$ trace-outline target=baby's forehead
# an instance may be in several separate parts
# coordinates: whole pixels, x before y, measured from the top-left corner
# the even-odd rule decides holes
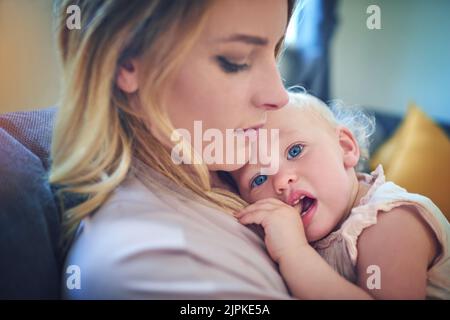
[[[291,104],[288,104],[282,108],[279,109],[274,111],[268,112],[267,117],[268,123],[273,122],[281,121],[284,119],[292,117],[300,117],[311,112],[309,112],[309,107],[295,105]]]
[[[268,112],[267,117],[267,121],[266,126],[268,127],[283,124],[284,126],[288,124],[293,120],[298,120],[306,118],[310,118],[312,115],[312,111],[310,107],[301,106],[293,105],[288,104],[288,105],[278,110],[274,111]]]
[[[309,131],[314,127],[333,126],[320,111],[313,107],[309,106],[305,106],[289,105],[289,104],[281,109],[269,113],[267,117],[267,122],[264,128],[271,129],[278,129],[280,134],[290,134],[294,132],[300,133]]]

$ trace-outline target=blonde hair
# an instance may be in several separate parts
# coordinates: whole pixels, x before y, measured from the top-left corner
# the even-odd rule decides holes
[[[375,118],[369,115],[359,108],[353,107],[346,107],[342,104],[336,102],[328,106],[321,100],[307,93],[302,87],[300,92],[297,88],[290,88],[289,95],[289,105],[300,108],[303,108],[311,110],[317,114],[327,122],[331,127],[342,126],[348,128],[354,136],[358,144],[360,151],[360,158],[356,169],[359,171],[363,169],[366,161],[369,159],[369,152],[370,138],[375,130]]]
[[[123,1],[115,0],[58,0],[55,5],[58,29],[58,42],[64,70],[64,91],[57,118],[52,141],[52,164],[49,176],[50,183],[61,187],[60,198],[69,193],[87,197],[81,204],[63,211],[63,225],[66,237],[64,241],[68,240],[81,220],[102,205],[114,189],[126,178],[137,159],[142,163],[201,198],[211,205],[231,213],[245,204],[236,194],[222,189],[212,188],[208,168],[204,165],[179,166],[172,162],[169,151],[148,129],[149,118],[156,129],[168,138],[174,129],[168,118],[166,109],[160,104],[158,94],[187,51],[191,48],[202,29],[209,9],[215,1],[205,0],[188,1],[184,0]],[[130,59],[141,56],[144,63],[142,72],[140,101],[145,107],[137,110],[131,106],[130,97],[122,92],[115,83],[118,68]],[[70,30],[66,28],[67,8],[71,5],[79,5],[81,13],[81,30]],[[289,17],[293,8],[294,0],[288,0]],[[189,151],[192,146],[185,146]]]

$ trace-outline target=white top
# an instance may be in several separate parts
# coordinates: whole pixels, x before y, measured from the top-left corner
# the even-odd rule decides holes
[[[70,299],[290,299],[286,286],[277,269],[276,265],[267,254],[263,240],[253,231],[242,225],[233,217],[224,212],[208,207],[183,195],[183,191],[164,177],[155,172],[156,177],[176,192],[178,196],[159,190],[151,190],[132,174],[116,190],[97,212],[82,222],[77,237],[68,254],[64,270],[72,270],[68,273],[63,273],[63,297]],[[79,266],[81,287],[77,289],[73,269],[66,269],[71,265]]]
[[[351,282],[357,282],[357,272],[356,267],[358,256],[357,244],[360,234],[367,228],[377,223],[377,215],[382,214],[387,214],[393,209],[403,205],[414,206],[433,232],[440,245],[440,254],[435,259],[429,268],[427,274],[427,299],[450,299],[450,224],[446,218],[439,209],[430,199],[418,194],[410,193],[392,182],[386,182],[381,164],[370,175],[364,174],[359,174],[359,179],[371,184],[369,191],[360,201],[359,205],[353,208],[350,215],[343,223],[340,228],[324,238],[314,243],[313,246],[324,259],[339,273]]]

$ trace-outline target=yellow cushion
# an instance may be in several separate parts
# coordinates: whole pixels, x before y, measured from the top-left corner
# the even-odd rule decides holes
[[[417,106],[413,104],[409,108],[406,116],[399,128],[389,140],[383,145],[380,148],[372,158],[370,163],[372,170],[380,163],[383,165],[387,179],[403,187],[413,193],[418,193],[428,197],[438,206],[450,222],[450,141],[445,132],[428,117]]]

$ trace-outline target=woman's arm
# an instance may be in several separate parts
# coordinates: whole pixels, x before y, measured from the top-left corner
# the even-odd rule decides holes
[[[432,231],[413,207],[402,206],[394,209],[387,213],[380,213],[377,218],[377,223],[362,232],[358,240],[358,258],[357,262],[358,284],[377,299],[422,299],[426,298],[427,271],[429,266],[439,250],[438,243]],[[369,289],[367,285],[368,278],[372,275],[366,271],[371,266],[376,266],[380,273],[380,288]]]

